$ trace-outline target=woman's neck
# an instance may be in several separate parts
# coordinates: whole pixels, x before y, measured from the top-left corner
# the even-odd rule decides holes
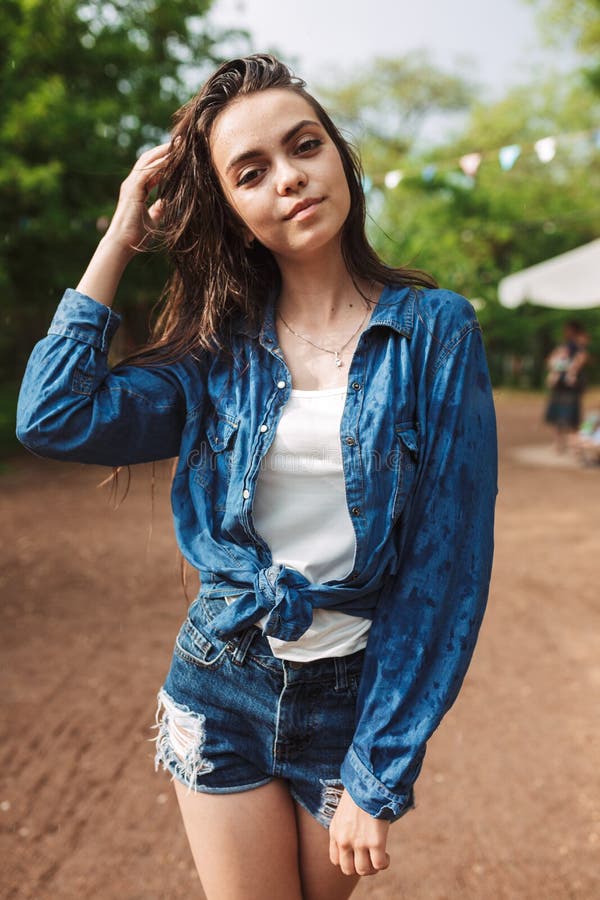
[[[277,303],[277,310],[286,321],[291,321],[310,332],[323,330],[360,313],[364,313],[367,304],[354,284],[340,253],[333,256],[329,254],[320,258],[300,261],[294,260],[278,260],[282,279],[282,288]],[[363,294],[373,301],[378,295],[365,279],[358,279],[357,283]]]

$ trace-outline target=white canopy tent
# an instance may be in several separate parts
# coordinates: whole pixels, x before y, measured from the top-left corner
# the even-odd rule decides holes
[[[564,309],[581,309],[600,306],[600,238],[592,242],[506,277],[499,282],[499,298],[502,305],[513,309],[526,301],[538,305]]]

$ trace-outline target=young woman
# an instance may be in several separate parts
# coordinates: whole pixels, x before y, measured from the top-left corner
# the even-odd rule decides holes
[[[470,661],[487,600],[492,560],[497,471],[495,415],[481,330],[470,302],[417,271],[391,268],[380,261],[366,240],[360,163],[324,110],[280,61],[268,55],[255,55],[223,64],[177,116],[171,142],[143,154],[125,179],[113,219],[76,290],[66,290],[47,334],[33,349],[20,392],[17,435],[26,446],[43,456],[113,466],[178,457],[172,488],[175,529],[181,552],[200,574],[200,588],[177,635],[170,667],[158,694],[155,761],[171,772],[197,870],[208,898],[336,900],[350,895],[358,878],[388,867],[388,827],[415,806],[413,788],[423,762],[426,742],[456,698]],[[124,267],[159,229],[175,267],[151,345],[109,370],[106,353],[121,318],[110,307]],[[158,183],[160,198],[148,207],[147,194]]]

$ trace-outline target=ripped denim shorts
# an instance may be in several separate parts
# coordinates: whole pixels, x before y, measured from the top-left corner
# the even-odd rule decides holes
[[[341,764],[354,735],[356,699],[365,650],[341,657],[324,658],[303,663],[276,658],[261,630],[252,625],[226,642],[215,637],[208,626],[226,602],[223,598],[196,597],[178,633],[168,674],[157,696],[155,771],[160,765],[191,790],[210,793],[226,793],[250,790],[279,777],[287,780],[291,796],[326,828],[330,823],[343,789],[339,776]]]

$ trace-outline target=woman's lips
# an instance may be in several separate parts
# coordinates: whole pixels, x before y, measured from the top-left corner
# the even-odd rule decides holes
[[[312,202],[308,205],[299,210],[287,218],[291,219],[298,220],[307,218],[313,214],[316,209],[321,203],[324,198],[321,198]]]

